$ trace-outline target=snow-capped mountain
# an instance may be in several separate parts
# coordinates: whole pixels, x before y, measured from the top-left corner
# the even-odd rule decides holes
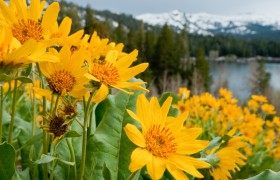
[[[241,14],[233,16],[228,16],[214,15],[205,13],[201,13],[191,14],[185,13],[178,10],[173,11],[168,13],[154,14],[144,14],[134,17],[139,20],[143,20],[146,24],[163,26],[161,25],[167,24],[175,27],[179,29],[183,29],[185,25],[186,25],[190,33],[194,33],[206,35],[224,34],[247,35],[253,35],[261,33],[272,32],[276,32],[280,34],[280,17],[268,16],[252,14]]]

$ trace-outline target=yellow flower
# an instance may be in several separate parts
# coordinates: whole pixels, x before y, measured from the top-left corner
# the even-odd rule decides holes
[[[259,105],[257,101],[252,99],[248,101],[248,106],[254,111],[256,111],[259,107]]]
[[[0,19],[0,23],[5,25],[7,27],[12,31],[14,37],[22,44],[28,40],[33,39],[37,41],[41,41],[45,39],[45,37],[48,33],[54,26],[57,22],[57,19],[59,11],[59,6],[58,2],[54,2],[48,6],[42,17],[42,12],[45,5],[45,1],[35,0],[31,0],[29,8],[24,0],[10,0],[9,7],[4,1],[0,1],[0,13],[2,13],[2,18]],[[54,42],[50,43],[53,44]]]
[[[231,178],[231,176],[230,171],[234,172],[241,169],[237,166],[240,165],[246,165],[245,161],[247,158],[238,151],[238,149],[247,147],[247,143],[243,141],[245,138],[241,136],[237,136],[232,138],[227,142],[226,147],[220,149],[212,155],[217,159],[217,163],[210,170],[210,175],[214,177],[215,180],[226,180],[230,178]],[[230,136],[234,134],[235,130],[233,130],[228,133],[229,137]]]
[[[177,179],[189,179],[183,171],[195,177],[203,178],[203,175],[196,169],[201,168],[207,168],[211,166],[208,163],[189,156],[198,152],[208,147],[209,141],[197,140],[196,139],[202,132],[202,128],[187,128],[183,126],[188,114],[184,113],[176,118],[167,116],[172,100],[170,96],[163,104],[161,108],[158,101],[154,96],[149,102],[142,93],[138,98],[136,106],[136,111],[137,115],[131,111],[127,110],[130,116],[139,122],[142,128],[142,132],[140,132],[136,126],[131,124],[127,124],[124,129],[129,139],[138,146],[131,154],[131,162],[129,166],[130,171],[134,172],[140,169],[146,165],[148,172],[153,179],[160,179],[166,169],[170,172],[173,177]]]
[[[91,54],[91,60],[93,61],[97,60],[102,59],[106,56],[107,52],[111,50],[115,50],[118,51],[118,55],[120,56],[127,53],[123,53],[122,50],[124,46],[122,43],[116,45],[114,42],[109,43],[109,39],[105,38],[106,39],[102,39],[96,34],[98,33],[94,32],[91,37],[90,41],[88,45],[89,50]]]
[[[210,170],[210,175],[214,177],[215,180],[226,180],[232,177],[229,171],[231,171],[235,172],[236,170],[240,170],[237,164],[241,165],[245,165],[244,159],[245,161],[246,157],[239,152],[239,151],[232,147],[226,147],[221,149],[217,152],[215,154],[218,159],[218,163],[217,164],[214,168]]]
[[[61,61],[58,63],[41,63],[40,67],[42,72],[46,77],[50,88],[52,92],[63,96],[67,94],[71,95],[72,97],[79,98],[83,96],[86,92],[86,85],[89,80],[83,76],[88,71],[86,67],[82,67],[83,65],[84,57],[82,51],[75,51],[75,53],[72,53],[69,46],[64,46],[57,55]]]
[[[267,98],[265,96],[257,95],[252,95],[251,98],[256,101],[258,102],[265,103],[267,102]]]
[[[275,107],[273,105],[269,104],[263,104],[261,107],[262,111],[268,114],[273,114],[271,115],[276,114],[275,109]]]
[[[53,39],[57,38],[58,39],[57,43],[59,46],[68,45],[70,46],[75,45],[80,41],[84,33],[84,30],[80,30],[76,32],[71,35],[69,35],[71,31],[72,19],[68,17],[65,17],[62,21],[60,25],[58,25],[57,21],[53,22],[56,24],[53,24],[49,30],[50,31],[47,31],[44,37],[44,39]]]
[[[232,92],[231,92],[228,90],[224,88],[222,88],[219,90],[221,97],[222,97],[229,103],[235,104],[235,102],[236,104],[238,100],[236,99],[232,99]]]
[[[146,82],[129,82],[129,80],[138,74],[142,72],[148,67],[148,63],[144,63],[137,65],[133,67],[129,67],[136,59],[139,51],[135,50],[129,54],[119,57],[119,51],[115,50],[110,50],[106,55],[105,60],[101,60],[96,62],[89,62],[89,74],[86,74],[86,77],[94,81],[95,82],[99,82],[101,85],[98,91],[103,94],[103,97],[106,97],[109,91],[108,88],[111,87],[118,89],[125,92],[129,94],[134,94],[124,89],[124,88],[134,90],[142,90],[148,92],[150,92],[141,86]]]
[[[39,45],[39,43],[32,39],[21,45],[19,41],[13,37],[10,30],[6,28],[2,27],[0,27],[0,74],[4,73],[8,75],[14,75],[18,70],[19,69],[26,67],[29,63],[36,62],[46,61],[53,62],[58,62],[56,61],[60,60],[51,53],[47,53],[45,52],[45,48]]]
[[[179,88],[178,96],[182,98],[180,99],[185,99],[189,98],[190,94],[190,90],[189,90],[186,88]]]

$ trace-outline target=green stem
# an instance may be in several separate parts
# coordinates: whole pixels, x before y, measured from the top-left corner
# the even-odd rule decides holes
[[[138,170],[134,172],[130,174],[130,176],[126,179],[129,180],[133,180],[134,176],[135,177],[139,170]]]
[[[11,119],[9,133],[8,141],[11,145],[12,141],[13,128],[14,124],[15,116],[16,110],[15,112],[16,108],[16,104],[17,88],[17,80],[15,80],[14,85],[13,97],[12,106],[12,110]]]
[[[43,132],[43,154],[46,154],[47,156],[48,152],[48,134],[44,129]],[[48,168],[47,164],[43,164],[43,174],[44,180],[47,180],[48,178]],[[43,114],[45,117],[46,113],[46,98],[47,97],[43,96]]]
[[[77,178],[77,174],[76,163],[75,154],[72,143],[72,139],[68,138],[66,138],[67,144],[70,152],[71,158],[71,162],[74,162],[74,168],[73,166],[74,176],[74,180],[78,179]],[[69,171],[68,175],[68,179],[70,179],[71,175],[71,171]]]
[[[53,113],[51,114],[55,115],[56,113],[56,111],[57,109],[60,96],[61,95],[57,95],[57,100],[56,98],[55,106],[53,110]]]
[[[36,103],[35,90],[32,90],[33,94],[33,99],[32,100],[33,104],[32,102],[33,108],[32,107],[33,112],[32,125],[32,136],[36,135],[35,134],[36,119]]]
[[[85,107],[84,121],[83,132],[82,150],[82,157],[80,165],[80,171],[78,179],[81,180],[83,179],[85,166],[86,156],[87,139],[88,120],[89,118],[90,112],[90,108],[91,100],[94,94],[93,92],[92,92]]]
[[[3,114],[3,109],[5,108],[3,106],[4,102],[3,104],[4,100],[3,95],[4,94],[3,90],[3,86],[1,84],[0,88],[0,92],[1,90],[0,95],[0,145],[2,142],[2,128]]]
[[[51,98],[50,111],[51,113],[53,110],[54,96],[53,92],[52,94]]]
[[[96,124],[95,113],[95,109],[97,104],[93,103],[90,108],[90,113],[89,111],[90,115],[90,119],[89,123],[88,134],[87,132],[88,137],[90,136],[92,132],[94,133],[96,129]]]
[[[48,154],[48,133],[45,131],[43,131],[43,154]],[[41,88],[45,89],[44,88],[44,84],[43,75],[40,69],[40,66],[38,62],[36,64],[37,70],[38,68],[39,75],[41,82]],[[43,164],[43,178],[44,180],[48,180],[48,168],[47,164]],[[43,114],[41,115],[46,116],[46,98],[47,97],[43,96]]]
[[[54,176],[54,171],[56,164],[56,160],[53,160],[52,163],[51,169],[50,180],[53,180]],[[54,158],[55,150],[56,143],[52,143],[51,146],[51,153],[50,151],[51,156],[53,156]]]

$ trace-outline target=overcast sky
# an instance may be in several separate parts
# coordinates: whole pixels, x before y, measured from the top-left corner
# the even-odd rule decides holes
[[[280,0],[66,0],[68,1],[72,1],[80,5],[85,6],[88,4],[94,9],[101,10],[110,10],[114,12],[124,13],[128,14],[137,15],[145,13],[157,13],[168,12],[177,9],[183,12],[190,13],[196,13],[203,12],[220,15],[234,15],[242,13],[253,13],[269,15],[280,15]]]

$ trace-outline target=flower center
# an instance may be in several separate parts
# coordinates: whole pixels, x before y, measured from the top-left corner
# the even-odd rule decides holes
[[[66,133],[67,129],[67,124],[64,124],[65,121],[64,121],[63,117],[56,116],[50,121],[49,128],[49,132],[54,134],[57,138],[58,137]]]
[[[118,69],[111,64],[111,63],[106,62],[103,62],[99,63],[93,63],[93,65],[91,71],[94,77],[96,77],[102,83],[103,83],[107,85],[115,85],[119,80],[119,76]]]
[[[163,157],[161,158],[166,158],[171,154],[176,152],[176,143],[174,142],[174,138],[171,132],[170,132],[168,128],[164,127],[162,128],[158,125],[154,125],[148,130],[144,136],[146,142],[146,146],[147,150],[151,152],[154,156]]]
[[[14,24],[13,28],[12,29],[13,36],[22,44],[28,40],[30,39],[34,39],[38,41],[40,41],[43,37],[43,30],[40,24],[36,21],[29,19],[27,21],[21,20],[17,23],[19,24]]]
[[[53,74],[48,79],[49,86],[50,88],[53,92],[61,94],[65,88],[66,92],[70,92],[73,88],[76,82],[75,76],[74,78],[69,71],[63,70],[59,70],[61,71],[57,71]]]

